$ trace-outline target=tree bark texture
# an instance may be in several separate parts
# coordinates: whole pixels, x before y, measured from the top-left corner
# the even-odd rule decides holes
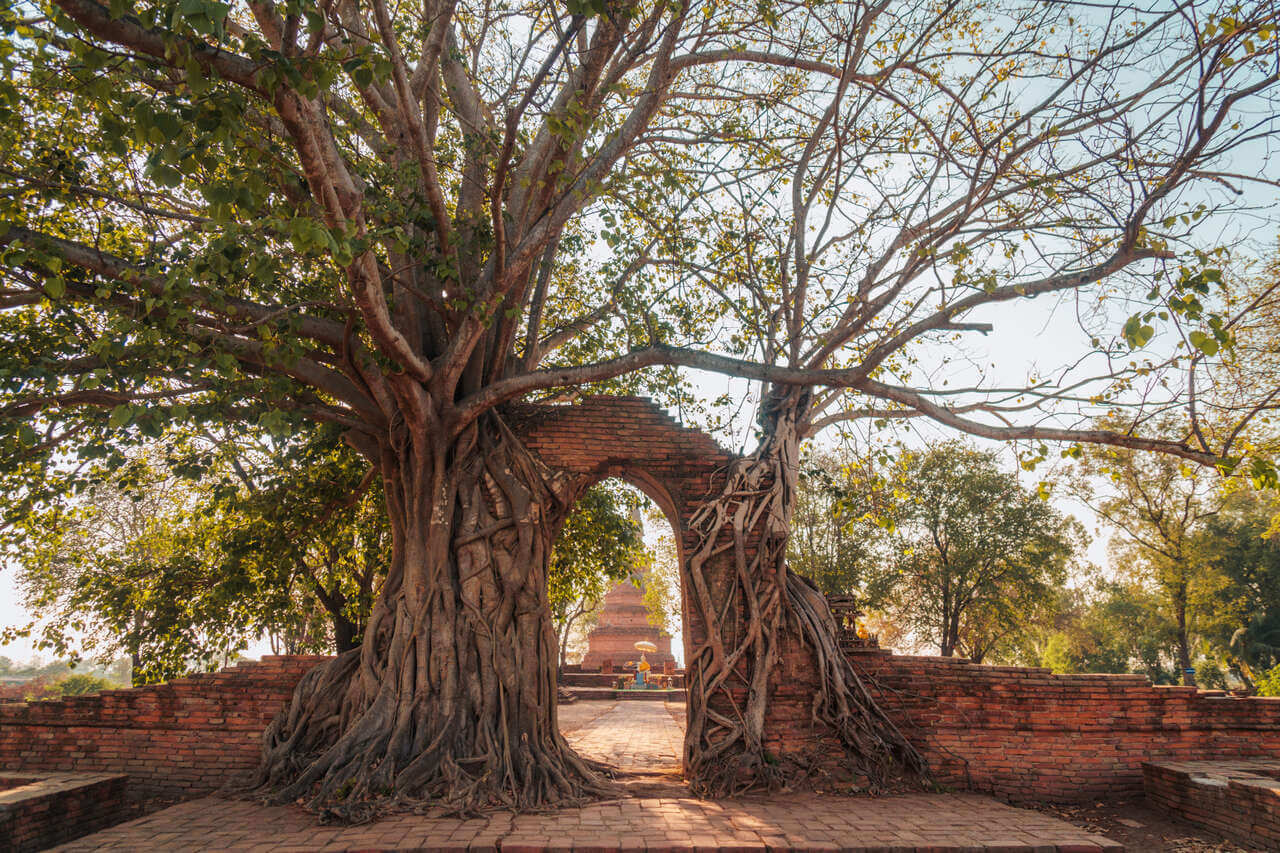
[[[879,708],[840,649],[835,621],[822,594],[808,581],[789,572],[784,558],[795,499],[801,424],[807,402],[798,392],[783,397],[765,416],[766,435],[757,452],[734,462],[718,495],[701,506],[690,519],[695,542],[682,568],[686,603],[701,638],[688,656],[688,724],[684,750],[685,770],[693,791],[700,796],[729,796],[753,789],[775,790],[796,784],[809,770],[797,756],[771,754],[766,748],[766,730],[770,721],[771,682],[787,632],[811,654],[818,687],[812,703],[813,721],[833,734],[844,748],[846,769],[867,787],[876,790],[904,771],[922,775],[926,769],[922,758]]]
[[[491,806],[526,809],[589,799],[612,791],[593,764],[575,755],[558,730],[556,715],[557,642],[547,601],[546,577],[552,526],[548,523],[560,504],[555,478],[521,444],[497,416],[484,418],[450,446],[437,445],[424,434],[398,436],[384,448],[382,466],[393,532],[393,557],[389,574],[369,620],[362,645],[309,672],[298,685],[290,705],[266,730],[258,790],[275,802],[302,800],[328,817],[346,821],[368,819],[382,806],[426,801],[460,814]]]

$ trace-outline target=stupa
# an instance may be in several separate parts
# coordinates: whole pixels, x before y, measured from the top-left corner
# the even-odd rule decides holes
[[[621,581],[606,594],[601,612],[595,627],[588,635],[588,648],[582,660],[582,669],[586,671],[599,670],[604,661],[610,661],[615,669],[621,669],[627,662],[639,660],[640,654],[634,646],[639,641],[649,641],[657,647],[657,651],[645,655],[655,672],[662,672],[666,662],[675,660],[671,652],[671,638],[660,633],[659,629],[649,624],[642,589],[635,581],[643,585],[643,570],[637,570],[628,578]]]

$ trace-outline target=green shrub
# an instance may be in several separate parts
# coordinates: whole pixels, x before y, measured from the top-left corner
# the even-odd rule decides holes
[[[1256,682],[1258,695],[1265,696],[1280,696],[1280,665],[1277,665],[1263,674]]]
[[[47,693],[53,694],[50,698],[85,695],[110,689],[114,689],[118,686],[107,679],[86,674],[72,674],[49,686]]]

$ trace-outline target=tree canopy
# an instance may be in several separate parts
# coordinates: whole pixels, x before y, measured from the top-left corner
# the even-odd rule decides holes
[[[1051,606],[1064,583],[1084,534],[1077,521],[1063,516],[1034,491],[1021,487],[1015,474],[1001,469],[997,455],[950,442],[908,457],[902,469],[903,489],[911,495],[894,512],[893,554],[879,582],[889,587],[888,597],[895,614],[922,635],[934,639],[944,657],[959,653],[978,662]]]
[[[656,365],[690,365],[747,377],[830,386],[815,404],[815,429],[834,418],[927,416],[990,437],[1106,440],[1099,431],[1004,425],[978,416],[1117,400],[1156,368],[1175,378],[1156,405],[1186,404],[1186,367],[1230,341],[1210,294],[1221,273],[1193,223],[1230,204],[1243,181],[1231,158],[1274,131],[1275,31],[1264,7],[1175,6],[1111,12],[1066,4],[837,6],[816,17],[804,4],[771,4],[758,10],[663,5],[633,9],[521,6],[519,18],[461,6],[393,14],[381,3],[334,6],[71,0],[14,6],[4,17],[3,208],[9,471],[60,447],[79,456],[174,423],[231,419],[278,432],[303,417],[340,424],[367,450],[400,410],[456,433],[487,407],[546,388],[573,388]],[[913,371],[920,349],[988,328],[967,318],[1002,302],[1071,296],[1083,311],[1120,292],[1134,309],[1120,330],[1103,311],[1089,359],[1109,366],[1092,377],[1031,378],[1027,388],[935,386]],[[1236,450],[1230,439],[1133,437],[1135,418],[1109,436],[1209,460]],[[1182,339],[1163,360],[1122,358],[1150,341],[1163,321]],[[410,377],[425,390],[411,393],[386,371]]]

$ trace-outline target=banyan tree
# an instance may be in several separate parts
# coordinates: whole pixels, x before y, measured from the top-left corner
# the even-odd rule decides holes
[[[38,481],[181,426],[218,420],[277,435],[306,420],[333,425],[382,482],[394,548],[361,645],[311,672],[270,732],[261,790],[349,814],[385,796],[529,807],[590,797],[608,788],[595,768],[574,754],[554,726],[555,643],[544,589],[550,541],[565,510],[560,476],[522,441],[511,407],[621,389],[685,400],[706,397],[707,372],[755,383],[756,445],[727,469],[692,521],[700,539],[685,555],[686,585],[719,549],[739,547],[720,613],[705,613],[716,649],[691,663],[691,781],[705,794],[788,782],[789,768],[768,756],[763,729],[780,642],[797,637],[823,676],[813,712],[844,741],[849,771],[874,783],[915,768],[914,753],[875,708],[835,648],[826,607],[783,563],[801,441],[852,420],[921,418],[993,440],[1110,443],[1211,464],[1238,459],[1250,405],[1215,406],[1215,363],[1228,355],[1236,314],[1223,308],[1220,251],[1200,227],[1240,204],[1254,207],[1276,121],[1277,39],[1271,4],[1158,3],[1109,11],[1090,4],[1015,2],[516,2],[336,0],[22,0],[0,13],[0,441],[12,499],[39,503]],[[1031,371],[983,368],[999,338],[1063,326]],[[1185,432],[1154,437],[1141,428],[1151,410],[1183,412]],[[1109,429],[1090,428],[1094,414],[1115,408]]]

